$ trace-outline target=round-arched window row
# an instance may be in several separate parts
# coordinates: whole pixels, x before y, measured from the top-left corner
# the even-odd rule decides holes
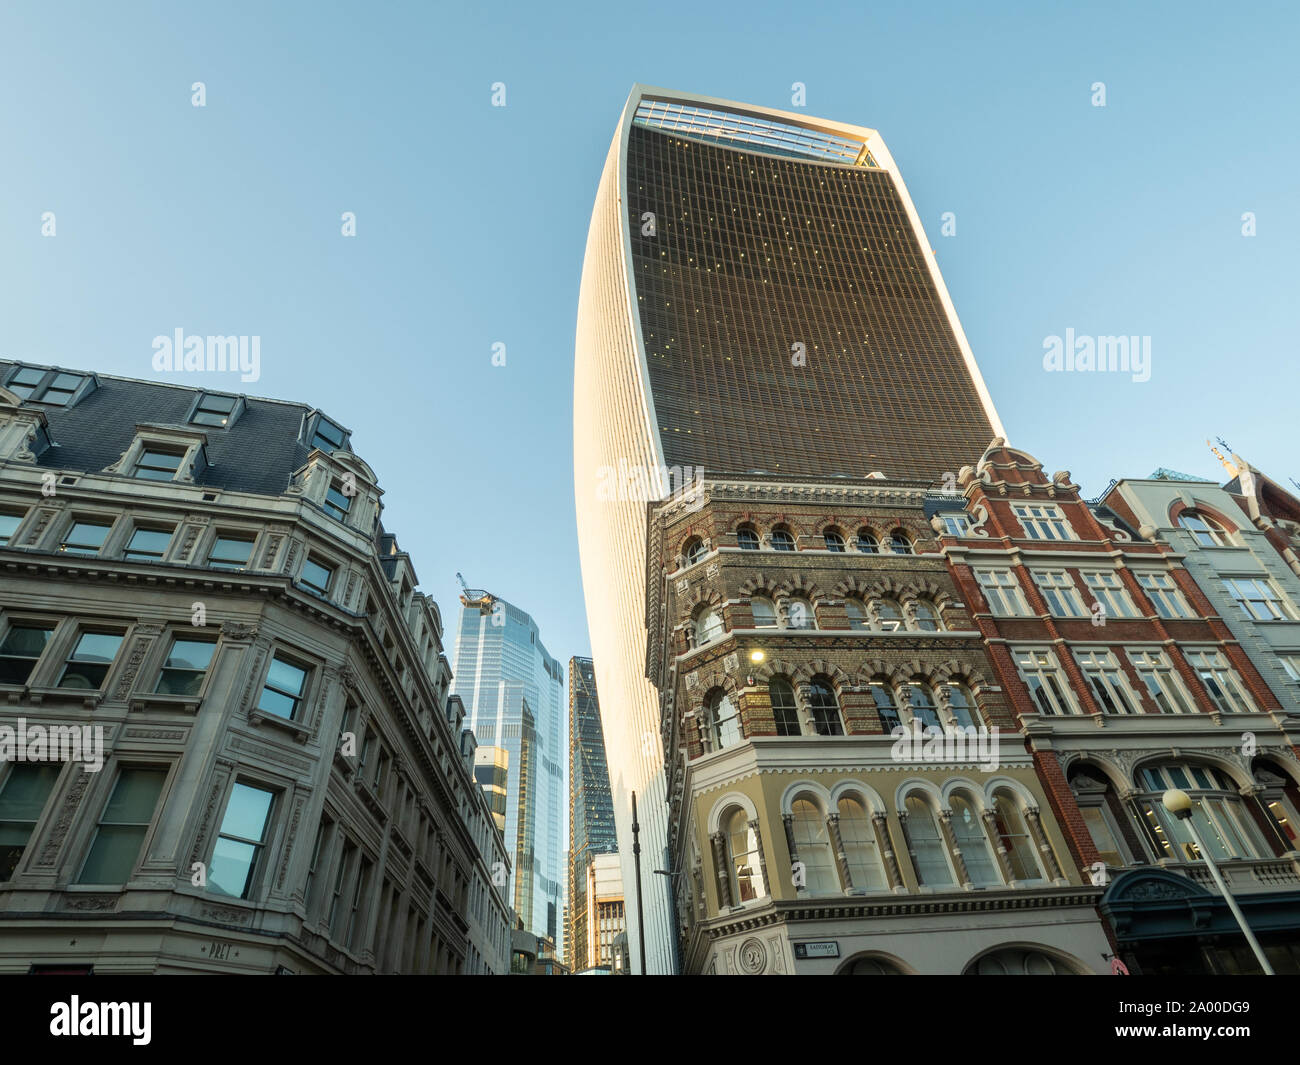
[[[876,598],[869,601],[857,596],[848,596],[845,600],[845,613],[851,629],[862,631],[909,631],[932,632],[946,631],[938,605],[931,600],[922,598],[908,600],[907,609],[898,600],[887,598]]]
[[[857,552],[865,554],[888,554],[911,555],[915,553],[915,541],[901,526],[881,535],[867,527],[861,527],[852,538],[841,527],[831,525],[824,530],[821,537],[824,549],[836,553],[847,553],[851,544]],[[778,523],[771,528],[770,541],[772,549],[778,551],[797,551],[796,536],[786,523]],[[758,527],[747,521],[736,528],[737,546],[744,550],[760,550],[762,539]]]

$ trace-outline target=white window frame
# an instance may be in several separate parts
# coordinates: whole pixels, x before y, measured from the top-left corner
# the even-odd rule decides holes
[[[939,516],[945,527],[947,534],[957,538],[969,537],[970,523],[969,516],[964,512],[940,512]]]
[[[1080,716],[1082,711],[1076,700],[1066,675],[1055,654],[1050,648],[1031,646],[1012,646],[1011,652],[1022,681],[1029,690],[1031,700],[1040,714],[1046,713],[1035,694],[1041,690],[1054,709],[1048,716]]]
[[[1237,672],[1223,653],[1216,648],[1185,649],[1186,657],[1200,679],[1212,702],[1219,711],[1227,713],[1242,713],[1257,712],[1257,707]],[[1213,689],[1207,681],[1207,672],[1215,683]],[[1216,687],[1220,695],[1215,694]]]
[[[1142,713],[1140,700],[1129,684],[1116,655],[1111,650],[1097,649],[1089,650],[1075,649],[1073,653],[1095,699],[1108,716],[1134,716]],[[1108,706],[1114,706],[1113,712]]]
[[[976,568],[973,573],[992,614],[999,617],[1031,616],[1031,612],[1016,575],[1010,568]]]
[[[1259,622],[1287,621],[1296,620],[1295,609],[1268,577],[1220,577],[1221,583],[1247,620]]]
[[[1184,714],[1196,712],[1196,704],[1184,685],[1168,655],[1160,649],[1146,648],[1125,648],[1126,653],[1147,690],[1149,696],[1163,714]]]
[[[1102,604],[1105,610],[1105,618],[1135,619],[1140,616],[1130,594],[1124,586],[1118,570],[1103,570],[1080,572],[1085,584],[1096,601]]]
[[[1028,539],[1043,541],[1072,541],[1078,539],[1060,507],[1054,504],[1028,503],[1014,503],[1012,507],[1014,515],[1023,528]]]
[[[1050,614],[1054,617],[1063,618],[1083,618],[1088,616],[1088,612],[1068,570],[1031,570],[1031,575],[1046,603]]]
[[[1139,585],[1154,607],[1158,616],[1166,620],[1180,620],[1194,618],[1189,604],[1171,573],[1155,571],[1133,573]]]

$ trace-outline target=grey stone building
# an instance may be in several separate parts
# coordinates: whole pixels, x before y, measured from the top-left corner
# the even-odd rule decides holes
[[[305,404],[0,361],[0,971],[308,973],[506,972],[509,956],[509,913],[497,887],[508,874],[508,858],[473,773],[474,741],[454,696],[438,607],[420,591],[412,561],[380,523],[382,491],[341,424]]]

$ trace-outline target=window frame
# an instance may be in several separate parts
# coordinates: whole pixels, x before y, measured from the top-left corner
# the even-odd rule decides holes
[[[1082,716],[1083,712],[1070,683],[1068,675],[1052,647],[1029,645],[1012,645],[1010,651],[1018,674],[1040,716]],[[1039,691],[1054,710],[1047,710],[1039,696]],[[1024,658],[1033,658],[1031,663],[1024,662]],[[1047,662],[1037,661],[1043,657]]]
[[[1030,617],[1032,613],[1017,574],[1011,567],[987,566],[972,568],[972,572],[983,597],[989,608],[989,613],[996,617]],[[994,578],[991,584],[986,578]],[[1006,609],[1009,601],[1011,609]],[[1003,581],[1004,576],[1010,583]]]
[[[1079,539],[1061,507],[1055,503],[1017,502],[1012,504],[1012,512],[1025,534],[1025,539],[1041,542],[1066,542],[1075,541]]]

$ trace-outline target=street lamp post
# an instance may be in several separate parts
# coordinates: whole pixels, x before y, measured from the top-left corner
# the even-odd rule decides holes
[[[1184,822],[1209,870],[1213,880],[1219,889],[1266,975],[1276,975],[1263,950],[1249,926],[1244,915],[1223,879],[1217,866],[1191,818],[1193,802],[1190,796],[1182,789],[1169,789],[1162,795],[1162,803],[1168,812]]]

